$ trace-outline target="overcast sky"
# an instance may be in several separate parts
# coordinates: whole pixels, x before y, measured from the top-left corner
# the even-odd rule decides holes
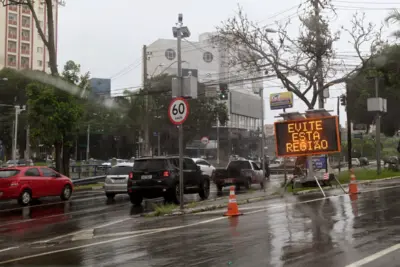
[[[130,66],[126,74],[112,80],[112,87],[117,88],[133,86],[139,86],[141,82],[142,66],[139,62],[142,56],[142,45],[151,43],[159,38],[172,38],[171,27],[175,25],[178,13],[184,13],[184,24],[189,27],[192,33],[192,41],[197,41],[198,35],[204,32],[214,31],[221,21],[233,16],[237,10],[237,5],[240,4],[251,19],[262,25],[272,24],[277,20],[283,22],[289,18],[292,22],[289,32],[295,37],[298,33],[299,20],[296,13],[299,5],[306,1],[292,0],[279,1],[273,0],[204,0],[200,1],[178,0],[148,0],[144,1],[128,0],[66,0],[66,7],[61,7],[59,13],[59,65],[63,65],[68,60],[73,60],[81,65],[83,71],[91,71],[92,77],[109,78]],[[331,15],[333,31],[339,30],[341,26],[350,27],[349,21],[355,12],[365,12],[369,21],[380,24],[391,8],[400,8],[400,1],[396,6],[394,1],[376,1],[370,0],[342,1],[337,0],[332,2],[336,6],[337,16]],[[335,48],[347,64],[356,64],[355,53],[348,41],[348,35],[343,32]],[[284,91],[278,81],[265,82],[266,123],[273,123],[275,117],[279,112],[269,110],[268,98],[270,93]],[[326,109],[332,109],[336,113],[336,97],[344,92],[344,85],[338,85],[331,88],[330,97],[327,102]],[[304,111],[305,107],[300,100],[295,98],[295,105],[292,111]],[[341,109],[341,125],[345,123],[344,109]],[[338,67],[338,78],[344,67]],[[391,30],[386,28],[386,33]]]

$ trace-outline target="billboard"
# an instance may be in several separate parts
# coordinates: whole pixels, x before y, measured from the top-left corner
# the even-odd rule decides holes
[[[270,94],[270,109],[273,110],[289,108],[292,108],[293,106],[293,93],[291,92],[285,92],[281,93],[278,93]]]
[[[231,90],[230,93],[230,113],[258,119],[261,118],[261,99],[260,97],[253,94],[245,93],[237,91]]]
[[[340,152],[340,142],[338,122],[338,116],[329,116],[331,117],[311,118],[299,120],[275,122],[274,126],[275,128],[276,152],[278,157],[288,157],[310,155],[326,154]]]

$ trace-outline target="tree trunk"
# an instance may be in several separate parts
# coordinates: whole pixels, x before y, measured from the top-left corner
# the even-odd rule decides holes
[[[56,166],[55,167],[57,172],[62,172],[61,165],[61,153],[62,143],[58,141],[54,143],[55,151],[55,162]]]
[[[54,21],[53,4],[53,0],[46,0],[47,12],[47,17],[48,37],[48,46],[49,58],[49,62],[51,73],[54,77],[58,75],[57,62],[57,55],[55,37]]]
[[[63,174],[68,177],[69,177],[70,173],[69,171],[70,155],[70,151],[71,147],[68,145],[64,144],[63,147],[62,164],[63,170]]]

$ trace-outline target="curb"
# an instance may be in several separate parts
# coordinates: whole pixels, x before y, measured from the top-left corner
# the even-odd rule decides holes
[[[400,176],[394,176],[392,177],[388,177],[380,179],[358,181],[358,184],[367,184],[365,185],[371,184],[382,181],[392,180],[396,179],[400,179]],[[320,189],[318,188],[315,189],[305,190],[294,193],[294,195],[303,195],[311,193],[320,192]],[[335,188],[331,187],[333,188],[324,188],[324,191],[328,191],[332,190],[337,189],[337,187]],[[345,188],[347,188],[349,184],[343,184],[341,185]]]
[[[81,186],[76,186],[74,187],[74,191],[90,191],[104,189],[104,185],[97,185],[99,186],[95,186],[82,188],[80,189],[79,187]]]
[[[147,217],[152,216],[157,217],[176,216],[188,214],[192,214],[215,210],[219,209],[226,208],[227,204],[225,203],[223,204],[219,204],[211,205],[200,207],[189,209],[187,209],[182,212],[178,210],[174,211],[173,212],[169,214],[165,214],[161,216],[154,216],[155,212],[151,212],[146,214],[147,215],[143,215],[143,217]],[[280,195],[269,195],[265,196],[246,199],[237,202],[238,205],[240,205],[252,203],[267,200],[269,199],[280,198]]]

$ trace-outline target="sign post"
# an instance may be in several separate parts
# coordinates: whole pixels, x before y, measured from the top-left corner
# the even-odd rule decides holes
[[[179,126],[179,181],[180,203],[180,208],[182,211],[184,206],[183,199],[183,189],[184,191],[183,182],[183,128],[183,124],[188,117],[189,113],[189,104],[185,99],[181,97],[173,98],[170,104],[168,110],[168,115],[171,122],[175,125]]]

